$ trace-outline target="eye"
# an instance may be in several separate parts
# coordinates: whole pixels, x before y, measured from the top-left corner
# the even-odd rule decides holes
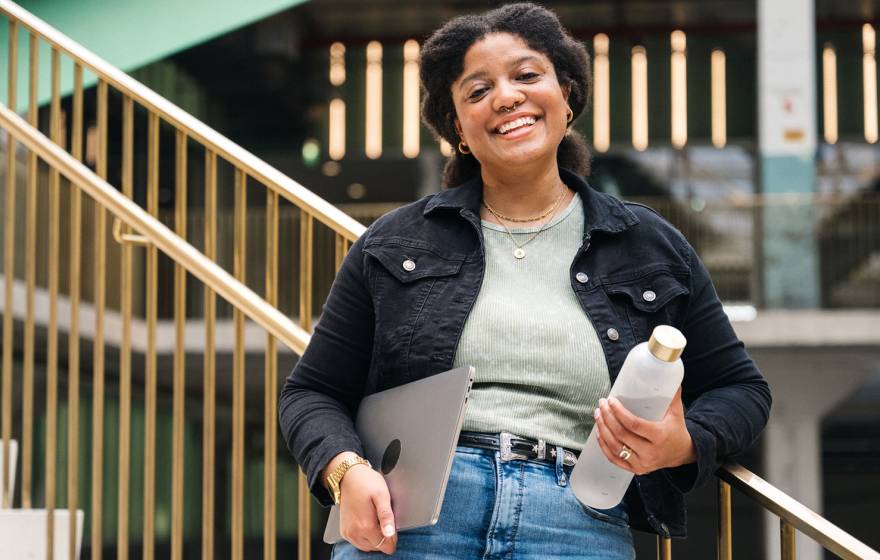
[[[519,74],[517,78],[522,81],[531,81],[535,80],[541,76],[537,72],[526,71]]]
[[[475,101],[482,97],[489,89],[485,87],[479,87],[470,92],[466,98],[470,101]]]

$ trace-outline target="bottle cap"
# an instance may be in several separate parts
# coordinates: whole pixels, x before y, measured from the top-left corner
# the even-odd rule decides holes
[[[683,334],[676,328],[666,325],[660,325],[654,329],[648,343],[648,348],[652,355],[661,360],[669,362],[673,362],[677,360],[681,354],[687,342]]]

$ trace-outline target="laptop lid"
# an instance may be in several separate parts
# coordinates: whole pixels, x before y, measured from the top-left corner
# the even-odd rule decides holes
[[[363,445],[366,457],[377,471],[382,473],[388,485],[397,529],[403,530],[435,524],[438,520],[474,374],[474,367],[465,366],[367,396],[362,401],[358,411],[355,427]],[[338,506],[332,506],[323,540],[332,544],[340,541]]]

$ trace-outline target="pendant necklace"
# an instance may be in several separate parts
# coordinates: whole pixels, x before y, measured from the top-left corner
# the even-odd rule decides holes
[[[564,186],[563,189],[549,213],[550,217],[540,228],[538,231],[527,240],[521,244],[517,243],[512,233],[497,212],[492,209],[483,201],[483,205],[499,222],[511,240],[514,245],[513,256],[519,260],[523,259],[526,255],[524,247],[540,235],[552,220],[566,192]]]

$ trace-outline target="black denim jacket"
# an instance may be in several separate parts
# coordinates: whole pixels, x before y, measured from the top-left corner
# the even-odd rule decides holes
[[[451,369],[461,333],[480,289],[485,268],[479,211],[482,193],[482,180],[478,179],[422,199],[383,216],[353,245],[335,280],[310,344],[282,388],[279,409],[281,429],[292,454],[305,471],[312,492],[325,506],[331,501],[319,478],[331,458],[343,451],[363,452],[352,422],[362,396]],[[560,169],[563,180],[582,197],[585,219],[583,242],[570,267],[570,285],[600,337],[613,383],[630,348],[647,339],[655,325],[670,324],[681,330],[689,342],[682,356],[685,368],[683,391],[687,427],[696,447],[697,463],[635,477],[625,497],[632,527],[668,536],[685,537],[686,518],[684,494],[710,478],[722,460],[751,447],[768,419],[771,399],[768,385],[734,333],[702,263],[682,235],[650,209],[594,191],[579,177]],[[655,293],[654,299],[642,297],[648,289]],[[402,266],[405,260],[414,261],[415,268]]]

